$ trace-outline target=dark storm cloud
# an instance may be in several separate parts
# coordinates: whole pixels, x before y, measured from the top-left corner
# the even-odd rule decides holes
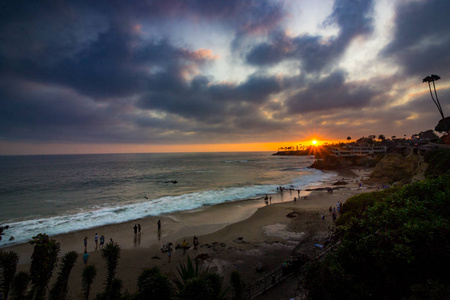
[[[278,3],[270,1],[205,1],[201,0],[186,2],[170,1],[85,1],[65,2],[43,1],[36,2],[22,1],[4,1],[0,6],[0,78],[9,84],[0,85],[0,123],[3,138],[26,139],[48,139],[71,138],[81,141],[100,139],[111,140],[155,140],[167,130],[183,132],[202,131],[201,125],[207,125],[211,128],[218,127],[225,131],[234,129],[235,117],[251,106],[254,111],[256,105],[264,103],[273,94],[281,91],[280,82],[274,78],[260,75],[253,75],[240,84],[211,83],[209,77],[200,75],[189,81],[185,75],[215,60],[207,53],[190,49],[188,45],[176,45],[166,37],[143,39],[137,25],[174,23],[182,19],[190,21],[199,19],[217,23],[233,31],[238,38],[273,30],[284,16],[283,7]],[[144,113],[148,109],[156,110],[166,117],[150,117]],[[142,126],[150,136],[134,134]]]
[[[373,88],[357,83],[345,83],[345,73],[341,71],[337,71],[317,82],[310,83],[306,89],[302,90],[287,100],[286,104],[290,112],[300,113],[317,112],[324,111],[352,109],[364,107],[370,104],[372,99],[379,91],[373,89]]]
[[[269,41],[255,46],[246,56],[246,60],[249,64],[263,66],[267,66],[275,64],[287,59],[292,59],[301,61],[302,65],[302,69],[308,72],[319,71],[339,58],[345,50],[348,45],[355,37],[372,33],[373,28],[372,24],[373,20],[370,15],[373,9],[373,2],[364,0],[357,1],[343,0],[337,0],[334,5],[332,14],[326,20],[325,25],[329,25],[336,24],[340,30],[338,36],[327,40],[320,36],[304,35],[292,38],[287,36],[281,31],[274,32]]]
[[[396,8],[395,25],[394,35],[391,42],[384,50],[380,56],[384,58],[394,58],[396,62],[400,63],[403,69],[405,75],[421,78],[434,73],[442,75],[448,78],[450,75],[450,8],[450,2],[445,0],[432,0],[430,1],[412,1],[403,3]]]
[[[229,84],[211,84],[206,76],[199,76],[193,79],[190,86],[186,85],[182,85],[179,89],[174,89],[172,84],[164,84],[165,80],[170,80],[171,77],[167,78],[161,78],[162,83],[156,84],[152,92],[141,98],[137,104],[139,108],[148,109],[154,109],[174,113],[187,118],[206,123],[213,124],[223,122],[231,112],[234,109],[243,107],[243,103],[252,103],[260,105],[267,101],[271,95],[281,91],[281,84],[277,78],[257,75],[252,75],[246,81],[239,85]]]
[[[33,84],[20,82],[15,82],[8,80],[2,80],[0,86],[0,137],[11,140],[19,140],[23,139],[34,140],[44,139],[45,140],[70,140],[74,138],[78,140],[78,137],[82,135],[88,137],[95,131],[102,128],[107,129],[113,127],[116,121],[111,118],[112,114],[111,108],[102,108],[98,107],[88,99],[80,97],[69,90],[57,90],[53,88],[49,89],[43,86],[37,86]]]

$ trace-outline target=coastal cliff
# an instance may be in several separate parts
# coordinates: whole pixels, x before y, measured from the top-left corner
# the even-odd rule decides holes
[[[329,155],[323,159],[317,160],[310,167],[322,170],[336,170],[355,167],[366,168],[373,167],[374,169],[370,176],[370,181],[391,184],[395,183],[404,184],[419,181],[424,179],[428,165],[424,160],[424,156],[411,153],[406,155],[398,153],[389,153],[381,156],[367,157],[337,157]]]
[[[423,156],[412,153],[405,156],[398,153],[388,153],[378,162],[370,176],[371,179],[377,181],[390,184],[396,183],[403,184],[418,181],[425,179],[425,174],[428,164],[424,160]]]

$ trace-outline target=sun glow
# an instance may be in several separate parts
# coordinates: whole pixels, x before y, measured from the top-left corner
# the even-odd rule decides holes
[[[312,142],[313,145],[316,145],[317,143],[316,139],[315,141],[314,139]]]

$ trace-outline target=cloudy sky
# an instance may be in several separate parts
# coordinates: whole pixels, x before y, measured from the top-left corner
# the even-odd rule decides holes
[[[450,0],[322,0],[318,1],[268,0],[113,1],[31,1],[5,0],[0,3],[0,154],[175,151],[186,150],[264,150],[269,143],[296,142],[314,137],[323,140],[342,140],[370,135],[403,136],[434,128],[441,116],[430,98],[427,84],[421,82],[426,75],[437,74],[443,79],[437,81],[438,95],[445,114],[450,113]]]

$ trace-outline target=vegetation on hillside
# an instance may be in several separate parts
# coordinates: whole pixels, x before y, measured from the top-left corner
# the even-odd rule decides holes
[[[436,179],[431,179],[387,191],[356,196],[348,200],[343,207],[344,214],[336,230],[335,250],[327,255],[325,259],[309,266],[305,274],[304,287],[308,290],[311,299],[443,299],[450,294],[450,275],[447,271],[450,267],[450,218],[447,212],[450,196],[450,176],[444,176]]]

